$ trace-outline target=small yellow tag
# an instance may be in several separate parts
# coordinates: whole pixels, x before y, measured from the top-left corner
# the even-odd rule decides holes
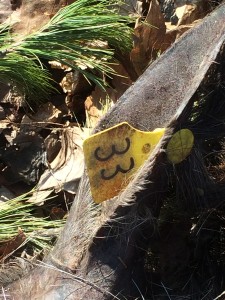
[[[98,203],[111,198],[119,194],[120,191],[127,186],[131,177],[149,156],[163,135],[165,130],[164,128],[155,130],[152,132],[146,132],[138,130],[129,125],[129,124],[125,122],[93,135],[85,140],[83,146],[84,154],[93,198],[96,203]]]
[[[168,161],[169,160],[172,164],[177,164],[183,161],[190,153],[193,147],[194,141],[194,136],[192,132],[188,129],[182,129],[178,131],[171,137],[171,138],[167,146],[167,151],[166,149]]]

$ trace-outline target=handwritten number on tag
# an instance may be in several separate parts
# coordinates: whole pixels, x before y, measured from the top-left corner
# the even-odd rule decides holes
[[[112,149],[111,153],[107,156],[105,157],[101,157],[99,154],[100,149],[101,151],[101,147],[96,148],[94,154],[95,158],[99,161],[106,161],[108,160],[115,155],[120,155],[124,154],[129,150],[130,146],[130,139],[128,138],[125,139],[127,146],[126,144],[126,148],[124,150],[120,150],[116,149],[116,145],[112,145],[111,149]],[[101,178],[105,180],[109,180],[115,177],[119,172],[124,174],[130,171],[134,166],[134,161],[133,157],[130,157],[130,165],[128,169],[123,169],[120,165],[116,165],[116,168],[114,173],[110,175],[106,175],[106,169],[102,169],[100,172],[101,176]]]
[[[125,149],[120,151],[116,149],[116,146],[114,145],[112,145],[112,152],[106,157],[100,157],[98,153],[99,152],[101,148],[100,147],[96,148],[95,152],[94,153],[95,158],[100,161],[105,161],[109,160],[112,156],[116,154],[119,155],[125,154],[129,149],[130,147],[130,140],[131,139],[127,138],[125,140],[127,144],[126,148]]]
[[[105,171],[107,170],[103,169],[101,171],[101,178],[105,180],[109,180],[113,178],[120,172],[124,174],[131,170],[134,166],[134,160],[131,156],[130,160],[130,164],[129,168],[125,170],[126,169],[121,168],[121,166],[119,165],[116,166],[116,169],[114,173],[108,176],[105,175]]]

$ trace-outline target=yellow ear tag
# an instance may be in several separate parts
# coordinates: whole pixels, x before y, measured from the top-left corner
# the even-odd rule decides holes
[[[167,157],[169,161],[173,164],[177,164],[185,160],[190,153],[193,147],[194,141],[194,136],[192,132],[188,129],[182,129],[178,131],[171,137],[171,138],[167,146],[166,153],[167,151]]]
[[[91,188],[92,195],[95,202],[98,203],[111,198],[119,194],[120,191],[127,186],[131,177],[149,156],[163,135],[165,130],[166,129],[157,129],[152,132],[144,132],[136,129],[125,122],[93,135],[85,140],[83,146],[85,160]]]

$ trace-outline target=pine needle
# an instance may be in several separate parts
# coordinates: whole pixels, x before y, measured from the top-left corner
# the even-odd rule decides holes
[[[34,59],[29,58],[21,55],[17,53],[12,52],[7,54],[2,58],[0,60],[0,82],[7,84],[15,85],[20,93],[31,99],[36,102],[41,102],[49,97],[49,92],[53,89],[50,83],[52,81],[49,74],[47,70],[37,65]]]
[[[32,99],[36,94],[44,98],[49,91],[50,87],[50,79],[49,75],[38,62],[39,59],[54,60],[78,70],[89,80],[103,87],[105,82],[100,78],[100,74],[108,75],[116,73],[110,64],[113,57],[114,49],[118,50],[123,53],[128,52],[132,47],[131,30],[128,25],[132,20],[128,17],[119,15],[115,8],[119,1],[114,1],[78,0],[62,9],[44,26],[38,31],[24,37],[10,35],[6,25],[2,25],[0,29],[0,81],[5,81],[10,79]],[[100,46],[105,42],[104,46]]]
[[[113,56],[113,49],[101,48],[97,47],[98,41],[107,41],[109,46],[115,49],[118,49],[123,52],[128,52],[131,48],[131,30],[127,25],[130,19],[119,15],[114,10],[106,8],[110,1],[79,0],[60,10],[40,31],[30,35],[21,41],[14,49],[20,53],[26,55],[30,53],[38,57],[50,60],[56,60],[63,64],[71,66],[73,69],[77,69],[92,81],[102,84],[101,80],[97,76],[93,76],[93,72],[97,72],[109,74],[115,73],[108,62]]]
[[[33,244],[40,248],[44,248],[48,246],[51,241],[51,239],[47,234],[48,229],[58,229],[62,227],[66,220],[51,220],[48,218],[39,217],[35,217],[32,212],[35,208],[33,204],[25,201],[29,198],[27,193],[16,198],[0,204],[0,243],[4,243],[13,238],[17,235],[20,229],[26,235],[26,239],[25,243],[32,241]],[[47,232],[44,236],[43,232]]]

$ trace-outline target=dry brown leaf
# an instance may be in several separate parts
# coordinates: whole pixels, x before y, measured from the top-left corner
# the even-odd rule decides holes
[[[65,212],[62,208],[58,207],[53,207],[50,212],[51,221],[52,220],[56,220],[63,219],[66,214],[66,210]]]
[[[138,25],[135,30],[134,37],[134,48],[131,52],[131,59],[134,65],[136,71],[140,76],[143,72],[150,62],[151,60],[156,58],[162,46],[162,45],[166,31],[166,27],[163,15],[162,15],[159,4],[156,0],[152,0],[149,9],[146,19],[145,23]]]
[[[4,129],[8,128],[11,123],[9,120],[5,119],[6,120],[1,120],[0,123],[0,133],[3,132]]]
[[[14,141],[15,140],[19,133],[19,129],[16,127],[12,125],[9,131],[5,131],[4,134],[4,136],[7,141],[10,145],[13,145]],[[2,121],[1,124],[0,128],[3,129],[4,127],[7,128],[9,124],[9,122],[7,125],[7,121],[5,122]]]
[[[47,62],[49,63],[52,69],[60,69],[66,71],[70,71],[72,70],[71,67],[69,67],[57,61],[51,61]]]
[[[52,123],[60,123],[62,114],[63,113],[50,102],[48,102],[39,107],[38,111],[34,114],[29,116],[28,115],[24,115],[21,122],[20,129],[22,131],[26,133],[31,131],[38,132],[44,128],[45,127]]]
[[[173,44],[176,39],[180,37],[183,33],[191,28],[197,24],[199,20],[203,18],[212,8],[210,5],[209,1],[205,1],[201,0],[194,4],[190,4],[178,5],[178,3],[174,4],[178,6],[176,9],[176,15],[179,20],[177,25],[171,25],[171,22],[167,22],[165,23],[163,15],[161,12],[159,3],[155,0],[152,0],[150,4],[149,10],[145,21],[146,23],[141,24],[135,29],[134,42],[134,47],[131,53],[131,59],[134,65],[135,70],[140,76],[143,72],[150,62],[156,59],[158,55],[160,55],[168,48]],[[149,25],[145,24],[148,23]]]
[[[197,20],[191,24],[183,25],[178,26],[173,29],[170,30],[166,32],[166,34],[164,38],[164,41],[162,51],[164,51],[168,48],[184,33],[188,30],[190,29],[199,23],[200,20]]]
[[[12,12],[12,8],[9,0],[1,0],[0,3],[0,23],[4,22],[7,18],[8,17],[9,17]]]
[[[117,74],[121,74],[118,76],[114,76],[110,83],[112,87],[107,87],[104,91],[101,87],[96,86],[94,91],[86,98],[85,103],[85,109],[87,118],[86,119],[86,125],[90,128],[94,128],[99,120],[113,105],[119,98],[127,89],[128,87],[132,85],[132,81],[121,63],[117,65],[113,66],[113,68]]]
[[[65,75],[60,83],[60,85],[62,88],[64,93],[68,93],[71,94],[73,89],[74,79],[73,72],[70,72]]]
[[[178,26],[180,25],[184,25],[191,24],[196,20],[204,18],[210,10],[210,6],[208,2],[207,4],[207,1],[199,1],[198,3],[194,4],[188,4],[184,5],[183,9],[183,13],[181,13],[179,12],[178,7],[176,11],[179,15],[180,13],[179,19]]]
[[[47,102],[41,106],[40,107],[38,111],[38,112],[33,115],[32,116],[32,121],[39,122],[45,122],[47,123],[52,122],[56,122],[58,119],[61,113],[61,111],[54,106],[51,102]]]
[[[2,261],[18,248],[26,239],[26,236],[22,230],[23,229],[19,229],[18,232],[18,233],[16,236],[9,240],[4,242],[5,243],[1,243],[0,248],[0,261]]]
[[[124,0],[123,3],[119,3],[119,12],[123,15],[135,15],[139,14],[140,15],[142,14],[142,10],[143,0],[142,1],[134,0]]]
[[[71,2],[72,1],[62,0],[56,0],[58,1],[52,0],[44,1],[34,0],[30,1],[26,0],[23,0],[22,3],[21,7],[16,11],[18,14],[17,18],[20,18],[21,21],[17,23],[14,27],[14,29],[17,33],[28,34],[33,32],[37,30],[42,26],[46,24],[53,15],[61,8],[65,5],[70,4],[67,2]]]
[[[54,160],[61,148],[61,143],[59,139],[59,137],[58,130],[52,130],[52,131],[46,138],[44,142],[45,147],[47,150],[47,161],[50,163]]]
[[[37,190],[34,194],[27,202],[39,203],[43,201],[54,190],[57,192],[64,190],[74,194],[77,190],[77,186],[84,169],[84,160],[82,147],[83,141],[88,135],[89,131],[88,129],[83,129],[75,127],[64,128],[61,137],[61,148],[58,154],[55,158],[49,165],[49,169],[45,171],[41,177],[37,186]]]

